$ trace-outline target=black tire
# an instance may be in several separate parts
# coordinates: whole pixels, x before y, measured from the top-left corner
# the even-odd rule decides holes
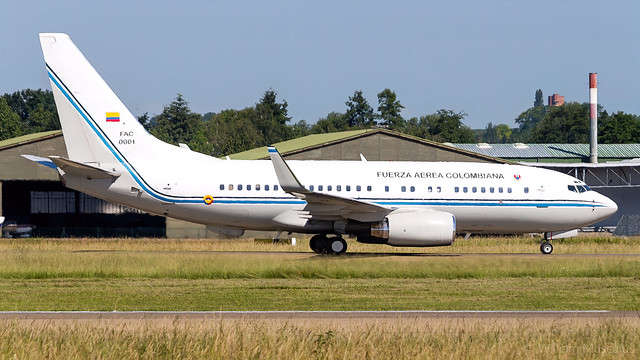
[[[327,239],[325,235],[314,235],[310,240],[310,249],[316,253],[320,254],[325,252],[325,244]]]
[[[542,243],[540,247],[540,251],[545,255],[550,254],[553,252],[553,248],[552,244],[546,241]]]
[[[346,252],[347,248],[347,244],[345,240],[343,238],[339,237],[334,237],[327,240],[327,253],[332,254],[340,255]]]

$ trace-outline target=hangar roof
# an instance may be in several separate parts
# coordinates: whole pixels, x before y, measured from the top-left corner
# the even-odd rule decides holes
[[[334,142],[335,141],[347,139],[367,132],[376,131],[369,129],[363,130],[356,130],[341,132],[319,134],[315,134],[281,142],[274,144],[280,153],[283,154],[293,151]],[[269,157],[267,147],[261,147],[234,154],[229,156],[231,159],[246,160],[265,159]]]
[[[492,162],[506,163],[511,162],[464,149],[454,147],[449,144],[445,144],[385,129],[364,129],[362,130],[356,130],[340,132],[310,135],[274,144],[274,145],[282,155],[288,155],[337,143],[351,140],[375,134],[382,134],[407,140],[443,150],[458,153]],[[266,146],[234,154],[228,156],[232,159],[247,160],[268,159],[269,155]]]
[[[0,151],[9,148],[22,145],[36,141],[44,140],[50,138],[52,138],[63,135],[61,130],[53,130],[53,131],[34,133],[0,141]]]
[[[589,158],[590,148],[589,144],[491,144],[479,143],[481,144],[451,144],[457,148],[462,149],[493,157],[498,157],[508,159],[538,159],[542,158],[549,159],[574,159],[578,161]],[[640,157],[640,144],[598,144],[598,157],[605,159],[631,159]]]

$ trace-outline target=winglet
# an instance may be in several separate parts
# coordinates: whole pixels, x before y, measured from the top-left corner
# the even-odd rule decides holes
[[[304,188],[289,167],[280,154],[274,146],[269,146],[267,147],[269,155],[274,167],[278,180],[282,189],[286,192],[291,193],[306,194],[311,192]]]

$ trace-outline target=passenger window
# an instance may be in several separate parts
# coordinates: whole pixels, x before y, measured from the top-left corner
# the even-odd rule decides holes
[[[327,191],[332,191],[332,185],[328,185],[327,187]]]
[[[233,184],[229,184],[228,188],[229,190],[233,190],[234,189]]]
[[[346,191],[351,191],[351,186],[349,185],[346,186]]]
[[[440,193],[441,192],[441,188],[439,185],[437,188],[437,192]]]
[[[495,191],[494,187],[490,187],[489,190],[490,193],[494,193],[494,189]]]
[[[402,192],[406,192],[406,186],[401,186],[401,190]]]
[[[318,191],[323,191],[323,185],[319,185],[318,187]]]
[[[508,193],[512,193],[512,188],[510,187],[508,187],[507,190]]]
[[[238,184],[237,186],[237,190],[241,191],[243,189],[243,185],[242,184]]]
[[[410,189],[411,192],[415,192],[415,187],[413,186],[411,186]]]
[[[251,190],[251,185],[247,185],[246,188],[246,190]]]
[[[454,190],[457,194],[459,191],[459,187],[455,187]]]
[[[269,191],[270,188],[269,185],[265,185],[264,188],[265,191]]]
[[[529,193],[529,188],[527,187],[524,188],[524,193]]]
[[[372,191],[372,186],[367,186],[367,191]]]
[[[431,186],[428,187],[428,192],[432,192],[432,190],[433,190]]]
[[[278,185],[274,185],[273,187],[274,191],[278,191],[279,187]]]
[[[220,190],[224,190],[225,187],[224,184],[220,184]]]
[[[463,187],[463,192],[466,193],[468,192],[468,188],[467,187]]]
[[[361,186],[359,185],[356,186],[356,191],[360,192],[361,190]]]
[[[337,185],[336,188],[336,189],[339,193],[341,190],[341,185]]]
[[[472,190],[473,193],[476,193],[477,191],[477,187],[473,187]]]
[[[256,184],[255,186],[255,190],[258,191],[262,190],[261,189],[261,188],[260,184]]]
[[[498,190],[499,193],[503,193],[503,188],[501,187],[499,187]]]
[[[314,191],[314,185],[310,185],[309,188],[310,191]]]
[[[389,192],[389,186],[385,186],[385,192]]]
[[[481,187],[481,193],[485,193],[486,191],[485,187]]]

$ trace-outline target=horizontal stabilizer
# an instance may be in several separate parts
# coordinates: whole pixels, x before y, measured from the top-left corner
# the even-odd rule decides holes
[[[57,170],[57,167],[50,159],[33,155],[23,155],[25,154],[21,155],[21,156],[27,159],[38,163],[42,165],[46,166],[55,170]]]
[[[58,156],[50,156],[51,161],[66,173],[77,175],[93,179],[117,179],[121,174],[118,172],[106,170],[99,167],[94,166],[78,162]]]

